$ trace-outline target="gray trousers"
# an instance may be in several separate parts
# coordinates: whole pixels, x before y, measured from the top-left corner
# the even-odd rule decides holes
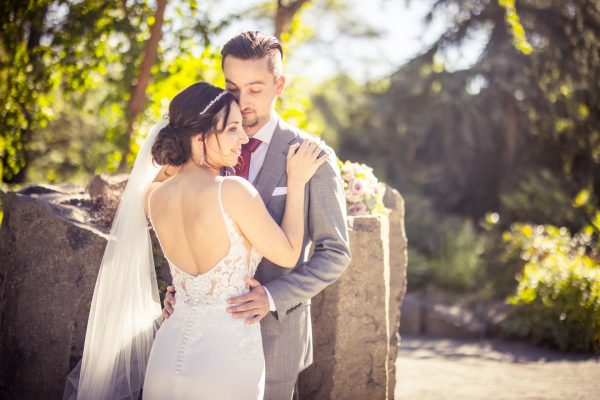
[[[312,363],[312,352],[308,353],[312,348],[311,340],[306,341],[307,331],[311,325],[306,323],[310,317],[307,306],[303,305],[295,310],[287,319],[277,321],[270,313],[261,321],[261,327],[266,366],[265,393],[264,400],[298,400],[298,373],[305,368],[307,364]]]

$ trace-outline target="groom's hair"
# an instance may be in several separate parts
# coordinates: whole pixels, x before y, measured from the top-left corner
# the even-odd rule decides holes
[[[281,61],[283,57],[283,50],[280,42],[276,37],[257,31],[245,31],[230,39],[223,47],[221,51],[223,67],[225,59],[228,55],[243,60],[250,60],[261,59],[267,57],[268,65],[270,70],[277,79],[282,73],[282,65]]]

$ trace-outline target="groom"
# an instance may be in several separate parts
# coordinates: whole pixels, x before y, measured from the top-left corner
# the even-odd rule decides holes
[[[229,299],[229,310],[233,318],[245,319],[249,324],[260,322],[266,365],[265,400],[287,400],[293,397],[299,373],[312,363],[312,334],[310,308],[310,299],[336,280],[349,264],[350,260],[344,190],[333,151],[327,148],[330,158],[316,173],[306,187],[304,249],[294,269],[281,268],[264,258],[259,265],[254,279],[248,278],[250,293]],[[287,125],[274,111],[275,102],[285,86],[285,77],[282,72],[283,47],[275,37],[258,32],[248,31],[235,36],[222,49],[222,64],[227,89],[236,96],[242,113],[244,128],[251,140],[242,149],[242,161],[236,170],[236,174],[244,177],[254,184],[272,217],[280,224],[284,213],[287,189],[286,156],[289,145],[308,136],[297,128]],[[175,305],[173,288],[169,287],[165,301],[164,315],[168,318]],[[310,243],[314,249],[313,255],[309,253]]]

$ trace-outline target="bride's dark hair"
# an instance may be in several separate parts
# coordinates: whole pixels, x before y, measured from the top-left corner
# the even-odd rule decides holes
[[[181,91],[171,101],[169,107],[169,123],[160,131],[152,148],[152,157],[157,164],[164,165],[181,166],[191,158],[191,147],[190,138],[195,135],[201,134],[204,141],[211,135],[222,132],[225,128],[234,97],[229,91],[223,94],[224,90],[204,82],[198,82]],[[223,115],[221,127],[217,126],[221,115]],[[206,160],[206,147],[204,153]]]

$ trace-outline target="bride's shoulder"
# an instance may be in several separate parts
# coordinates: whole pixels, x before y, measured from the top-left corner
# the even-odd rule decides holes
[[[236,176],[228,176],[222,178],[222,186],[223,194],[238,196],[250,195],[254,196],[258,193],[252,184],[244,178]]]
[[[255,202],[261,198],[258,192],[252,184],[243,178],[235,176],[231,176],[229,177],[224,177],[222,183],[222,199],[226,209],[234,214],[248,212],[248,210],[255,206]]]

